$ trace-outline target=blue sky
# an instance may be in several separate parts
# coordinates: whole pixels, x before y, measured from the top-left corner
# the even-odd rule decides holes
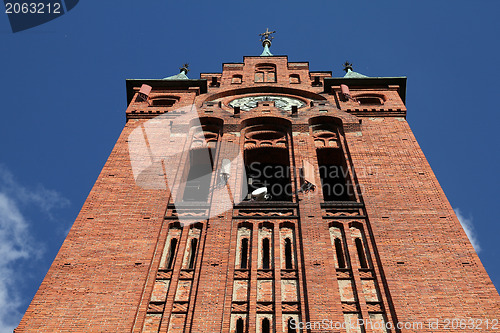
[[[185,61],[190,63],[189,77],[198,78],[200,72],[220,72],[222,62],[241,62],[244,55],[260,55],[261,49],[257,35],[267,27],[277,31],[272,48],[273,54],[288,55],[291,61],[309,61],[311,70],[332,70],[334,76],[343,76],[342,63],[349,59],[356,71],[369,76],[408,76],[407,101],[408,121],[449,200],[468,229],[481,259],[496,287],[500,287],[499,240],[500,226],[497,222],[499,154],[497,128],[500,118],[495,99],[500,89],[500,71],[498,38],[500,2],[496,1],[307,1],[216,1],[206,2],[130,1],[110,2],[82,0],[73,10],[49,23],[15,34],[11,32],[6,14],[0,14],[0,59],[2,66],[0,139],[0,332],[10,332],[18,323],[41,282],[96,179],[124,125],[126,103],[125,78],[161,78],[178,73],[178,69]]]

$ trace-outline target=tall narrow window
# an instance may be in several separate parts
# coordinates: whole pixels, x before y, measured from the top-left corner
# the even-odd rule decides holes
[[[242,318],[239,318],[236,323],[236,332],[239,333],[244,333],[244,323]]]
[[[290,317],[287,322],[287,332],[290,333],[295,333],[297,332],[295,326],[296,328],[296,323],[294,321],[292,317]]]
[[[360,238],[356,238],[355,241],[355,243],[357,251],[360,264],[361,268],[368,268],[365,253],[364,251],[362,242]]]
[[[287,146],[291,132],[291,122],[282,118],[271,117],[251,118],[242,122],[242,126],[245,139],[244,148],[244,157],[246,173],[249,182],[242,185],[247,187],[245,192],[249,194],[247,198],[252,199],[251,193],[259,189],[258,193],[263,193],[262,188],[266,187],[268,196],[253,197],[254,200],[287,201],[291,201],[294,193],[291,178],[290,161],[289,150]]]
[[[262,241],[262,268],[265,269],[269,269],[270,267],[270,245],[269,240],[268,238],[264,238]]]
[[[171,269],[172,267],[173,261],[175,256],[175,252],[177,244],[177,240],[176,238],[172,238],[170,242],[170,246],[168,255],[166,269]]]
[[[323,195],[325,201],[350,201],[355,198],[353,186],[350,176],[349,170],[344,152],[341,146],[342,139],[341,130],[341,124],[338,124],[336,120],[330,117],[324,116],[311,118],[310,122],[315,144]]]
[[[335,244],[335,249],[337,258],[338,268],[345,268],[345,259],[343,251],[342,246],[341,240],[338,238],[336,238],[334,242]]]
[[[270,322],[268,318],[264,318],[262,321],[262,333],[270,333]]]
[[[317,154],[319,167],[319,171],[322,184],[323,196],[325,201],[349,201],[352,194],[352,189],[350,188],[349,175],[347,167],[344,160],[344,156],[341,149],[333,148],[324,148],[320,149],[317,149]]]
[[[196,256],[197,244],[198,240],[196,238],[192,238],[190,246],[191,246],[190,252],[189,265],[189,269],[193,269],[194,267],[195,260]]]
[[[248,240],[247,238],[243,238],[241,244],[241,257],[240,268],[243,269],[247,269],[248,257]]]
[[[183,197],[183,201],[207,201],[210,193],[210,184],[212,179],[213,163],[222,122],[213,121],[206,118],[200,118],[201,126],[193,125],[189,133],[192,134],[192,140],[189,152],[189,162],[186,163],[187,173],[184,177],[186,177]]]
[[[199,149],[190,151],[190,157],[191,159],[189,167],[190,167],[185,186],[183,198],[184,201],[205,201],[208,199],[212,174],[212,166],[208,149]]]
[[[286,238],[285,241],[285,268],[288,269],[293,269],[292,253],[292,249],[291,242],[289,238]]]
[[[347,251],[346,246],[344,242],[344,229],[341,223],[335,222],[330,224],[329,230],[331,243],[335,261],[335,268],[349,268],[349,255]],[[358,236],[353,236],[353,240]],[[357,230],[359,233],[359,229],[354,229]]]

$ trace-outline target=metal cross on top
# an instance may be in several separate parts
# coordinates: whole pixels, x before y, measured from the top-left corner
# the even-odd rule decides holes
[[[345,73],[346,72],[348,72],[348,70],[352,70],[351,71],[353,70],[352,63],[349,63],[347,60],[343,65]]]
[[[179,68],[180,72],[184,72],[183,71],[186,73],[189,71],[188,66],[189,68],[189,64],[187,63],[186,63],[183,65],[184,66]]]
[[[259,34],[259,36],[263,36],[261,38],[262,43],[265,40],[269,40],[269,41],[273,39],[275,37],[269,36],[272,34],[277,32],[275,31],[269,31],[267,27],[266,29],[266,32]]]

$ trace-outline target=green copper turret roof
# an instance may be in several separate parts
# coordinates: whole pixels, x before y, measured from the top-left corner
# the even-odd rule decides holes
[[[188,70],[189,64],[185,63],[187,64],[182,65],[184,66],[178,69],[180,69],[180,73],[175,75],[164,78],[163,80],[189,80],[188,76],[186,75],[189,70],[189,68]]]
[[[364,75],[351,70],[352,69],[347,69],[347,73],[344,76],[344,78],[366,78],[369,77]]]
[[[267,43],[264,45],[264,49],[261,55],[259,56],[272,56],[274,55],[270,53],[272,52],[270,52],[268,44]]]
[[[344,78],[366,78],[369,77],[359,73],[353,71],[352,63],[350,63],[347,61],[343,64],[344,70],[346,73],[344,76]]]
[[[187,75],[183,72],[180,73],[172,76],[170,76],[163,79],[165,80],[187,80],[189,79]]]

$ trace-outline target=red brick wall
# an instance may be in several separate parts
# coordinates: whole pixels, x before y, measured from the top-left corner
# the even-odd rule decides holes
[[[60,250],[32,302],[16,331],[21,332],[31,331],[44,332],[73,331],[111,331],[115,332],[131,330],[147,276],[162,222],[167,200],[167,192],[160,190],[146,190],[136,186],[131,171],[127,140],[128,134],[140,123],[133,120],[126,125]]]
[[[446,318],[470,318],[484,320],[498,318],[500,307],[498,294],[489,278],[463,230],[417,142],[404,118],[383,117],[379,118],[363,118],[361,132],[347,134],[351,157],[356,168],[358,179],[363,188],[363,197],[376,240],[380,258],[400,322],[426,322],[432,318],[438,318],[442,324]]]
[[[151,106],[134,98],[126,111],[128,122],[47,275],[16,331],[57,331],[234,332],[237,318],[242,317],[250,333],[267,317],[277,332],[285,331],[287,318],[291,317],[305,321],[321,321],[325,319],[342,322],[354,313],[366,319],[383,315],[388,322],[427,322],[431,319],[461,318],[494,319],[500,311],[500,298],[467,238],[405,120],[406,110],[396,86],[350,87],[353,97],[364,93],[384,95],[384,105],[367,107],[342,98],[339,86],[325,92],[323,86],[312,86],[314,76],[329,77],[327,72],[310,73],[308,63],[289,63],[286,56],[265,58],[247,56],[241,64],[223,64],[223,73],[201,74],[210,84],[212,76],[216,76],[220,86],[208,86],[208,94],[201,94],[198,88],[167,89],[153,87],[152,97],[176,95],[180,100],[172,107]],[[288,205],[248,206],[217,214],[209,219],[200,218],[200,232],[194,270],[188,270],[182,263],[190,245],[189,226],[183,228],[172,269],[168,271],[159,265],[166,246],[170,227],[182,211],[176,211],[168,190],[147,190],[137,185],[133,179],[127,139],[133,129],[159,114],[174,115],[178,108],[187,107],[194,103],[201,117],[214,117],[223,120],[220,142],[235,143],[219,156],[244,148],[245,138],[240,134],[247,119],[271,117],[286,119],[289,123],[286,148],[289,152],[293,187],[300,187],[297,170],[304,159],[314,166],[316,191],[296,194]],[[341,124],[336,145],[341,149],[347,162],[350,180],[361,188],[349,205],[324,206],[314,139],[309,120],[321,116]],[[302,98],[307,105],[295,116],[274,107],[261,105],[234,118],[232,109],[226,105],[236,95],[266,93]],[[345,269],[335,268],[335,253],[329,230],[330,225],[340,225],[344,230],[350,265]],[[250,265],[247,271],[237,269],[238,227],[243,223],[252,229]],[[280,229],[284,225],[291,226],[295,238],[294,253],[296,264],[292,270],[284,270]],[[274,266],[268,271],[259,269],[260,226],[272,229],[271,244]],[[255,65],[272,62],[276,68],[276,82],[254,83]],[[361,268],[351,234],[356,226],[362,231],[369,268]],[[241,188],[243,181],[240,167],[230,178],[233,190]],[[167,159],[162,162],[177,166],[177,177],[185,177],[185,166],[177,159]],[[448,332],[452,330],[424,328],[418,332]],[[291,74],[300,75],[300,83],[289,84]],[[232,75],[242,75],[242,84],[232,84]],[[201,211],[209,214],[208,208],[196,207]],[[222,156],[214,161],[220,168]]]

